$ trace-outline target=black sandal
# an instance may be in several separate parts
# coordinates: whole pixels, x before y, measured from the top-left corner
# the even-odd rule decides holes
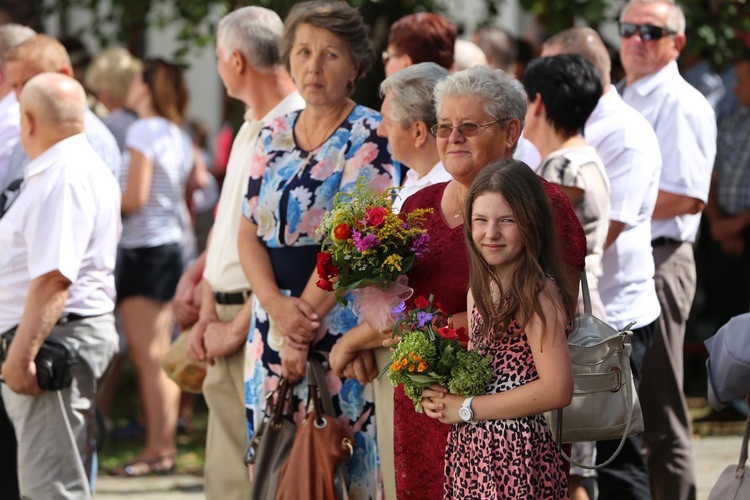
[[[109,474],[116,477],[137,477],[153,475],[168,475],[175,472],[176,459],[175,455],[165,455],[163,456],[147,459],[137,459],[114,468],[109,471]]]

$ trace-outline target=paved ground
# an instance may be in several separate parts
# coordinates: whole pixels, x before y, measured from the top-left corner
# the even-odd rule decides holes
[[[203,478],[199,476],[176,475],[133,479],[126,479],[101,476],[97,480],[96,495],[96,500],[124,500],[130,498],[149,500],[165,499],[169,500],[184,499],[198,499],[203,498]],[[696,437],[695,444],[695,454],[697,461],[698,500],[706,500],[713,485],[726,466],[737,462],[741,443],[741,436]]]

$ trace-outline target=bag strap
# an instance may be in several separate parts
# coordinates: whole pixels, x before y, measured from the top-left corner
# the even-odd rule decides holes
[[[592,308],[590,295],[590,291],[588,286],[587,275],[585,268],[581,273],[580,282],[583,300],[584,310],[584,314],[591,315],[592,313]]]
[[[324,370],[322,364],[321,357],[325,358],[325,353],[315,351],[308,356],[307,365],[307,376],[308,390],[313,391],[318,398],[322,407],[323,413],[327,415],[335,418],[336,415],[332,399],[329,392]]]

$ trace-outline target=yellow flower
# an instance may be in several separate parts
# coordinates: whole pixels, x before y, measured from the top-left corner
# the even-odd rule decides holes
[[[391,254],[383,261],[382,267],[389,266],[391,270],[395,270],[402,271],[402,260],[403,260],[401,256],[396,254]]]

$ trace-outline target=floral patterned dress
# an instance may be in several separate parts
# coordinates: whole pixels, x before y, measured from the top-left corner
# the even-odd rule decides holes
[[[243,215],[258,225],[258,237],[267,249],[278,286],[286,295],[299,297],[314,270],[321,242],[314,232],[325,213],[333,207],[333,198],[338,191],[350,191],[362,176],[374,187],[384,189],[399,185],[400,166],[392,160],[386,140],[377,136],[376,131],[382,117],[373,110],[357,105],[329,138],[315,151],[304,151],[296,146],[293,129],[300,112],[294,112],[272,121],[262,129],[253,155],[247,192],[243,205]],[[352,379],[338,378],[327,371],[329,388],[340,423],[349,428],[354,436],[355,454],[347,464],[350,496],[356,500],[381,497],[372,389]],[[265,396],[277,386],[281,373],[280,353],[284,341],[258,300],[253,298],[251,323],[246,346],[245,395],[248,437],[252,435],[262,420],[265,408]],[[336,340],[360,322],[350,309],[338,304],[323,320],[310,350],[329,352]],[[303,378],[293,390],[294,419],[299,424],[304,417],[308,385]]]
[[[539,414],[515,419],[479,421],[475,424],[452,424],[445,453],[445,499],[482,499],[487,500],[514,499],[555,500],[569,498],[565,464],[543,414]],[[537,379],[538,375],[526,334],[515,320],[501,339],[476,343],[474,348],[480,355],[490,355],[495,378],[488,385],[486,393],[493,394],[510,390]],[[469,338],[475,344],[482,319],[475,308],[472,314],[474,327]]]

